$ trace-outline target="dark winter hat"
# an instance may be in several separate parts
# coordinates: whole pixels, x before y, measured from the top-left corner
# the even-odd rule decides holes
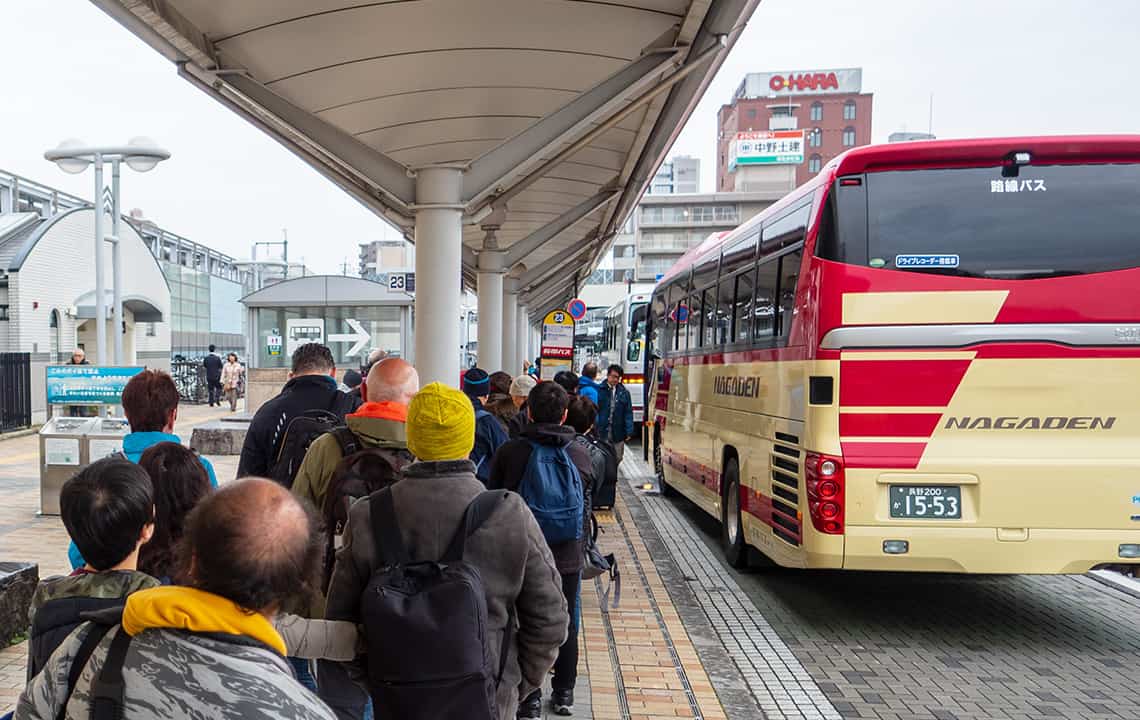
[[[470,369],[464,374],[463,387],[463,392],[470,397],[475,398],[489,395],[490,385],[489,374],[480,368],[476,367]]]
[[[351,389],[358,388],[362,382],[362,377],[360,373],[354,369],[350,369],[345,371],[343,378],[343,384]]]

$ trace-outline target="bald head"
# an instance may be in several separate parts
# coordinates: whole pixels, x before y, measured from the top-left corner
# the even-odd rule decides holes
[[[366,399],[370,402],[393,402],[408,405],[419,389],[419,375],[411,364],[400,358],[387,358],[375,364],[370,370],[366,382]]]
[[[202,500],[191,513],[186,522],[184,549],[189,584],[199,589],[224,597],[249,610],[271,615],[290,598],[314,587],[319,556],[315,522],[309,513],[288,490],[269,480],[249,478],[225,486]]]

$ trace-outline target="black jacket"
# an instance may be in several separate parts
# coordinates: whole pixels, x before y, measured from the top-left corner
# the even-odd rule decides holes
[[[542,423],[532,423],[525,428],[519,438],[511,440],[500,447],[492,462],[488,484],[489,489],[505,489],[517,492],[532,451],[531,441],[543,444],[560,446],[565,448],[569,457],[580,473],[584,496],[583,516],[584,520],[582,539],[589,533],[589,518],[592,502],[591,493],[594,482],[594,472],[590,456],[586,449],[574,441],[575,433],[573,429],[566,426]],[[559,572],[564,575],[578,573],[583,568],[583,539],[555,544],[550,548]]]
[[[237,478],[252,476],[267,477],[283,433],[290,420],[304,412],[312,410],[327,410],[342,418],[360,407],[361,400],[358,394],[347,394],[339,391],[335,380],[328,375],[303,375],[290,380],[279,395],[268,401],[256,412],[247,431],[239,462]]]
[[[218,355],[211,353],[204,358],[203,363],[206,373],[207,380],[211,382],[219,382],[221,377],[223,364],[222,359]]]

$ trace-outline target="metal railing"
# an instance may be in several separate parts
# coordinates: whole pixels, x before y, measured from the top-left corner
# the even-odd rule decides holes
[[[0,433],[31,427],[31,362],[29,353],[0,353]]]
[[[208,388],[206,380],[205,369],[200,358],[198,359],[177,360],[171,361],[171,375],[179,392],[181,403],[199,404],[208,402]]]

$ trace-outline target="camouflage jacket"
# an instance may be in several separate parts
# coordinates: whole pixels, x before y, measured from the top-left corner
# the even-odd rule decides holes
[[[251,720],[287,718],[291,720],[336,720],[333,712],[295,679],[287,660],[266,645],[244,636],[153,628],[134,636],[124,662],[125,693],[122,720],[164,719],[169,720]],[[41,673],[27,686],[21,696],[14,716],[18,720],[53,720],[65,700],[68,674],[74,657],[92,624],[81,625],[54,653]],[[87,720],[91,715],[93,681],[102,667],[112,639],[122,628],[115,628],[104,637],[81,673],[66,708],[66,720]]]
[[[44,580],[36,588],[29,607],[29,624],[28,680],[34,677],[45,664],[52,653],[82,622],[83,614],[122,604],[124,598],[135,591],[158,586],[160,581],[144,573],[136,571],[109,571],[100,573],[85,573],[77,575],[53,577]]]

